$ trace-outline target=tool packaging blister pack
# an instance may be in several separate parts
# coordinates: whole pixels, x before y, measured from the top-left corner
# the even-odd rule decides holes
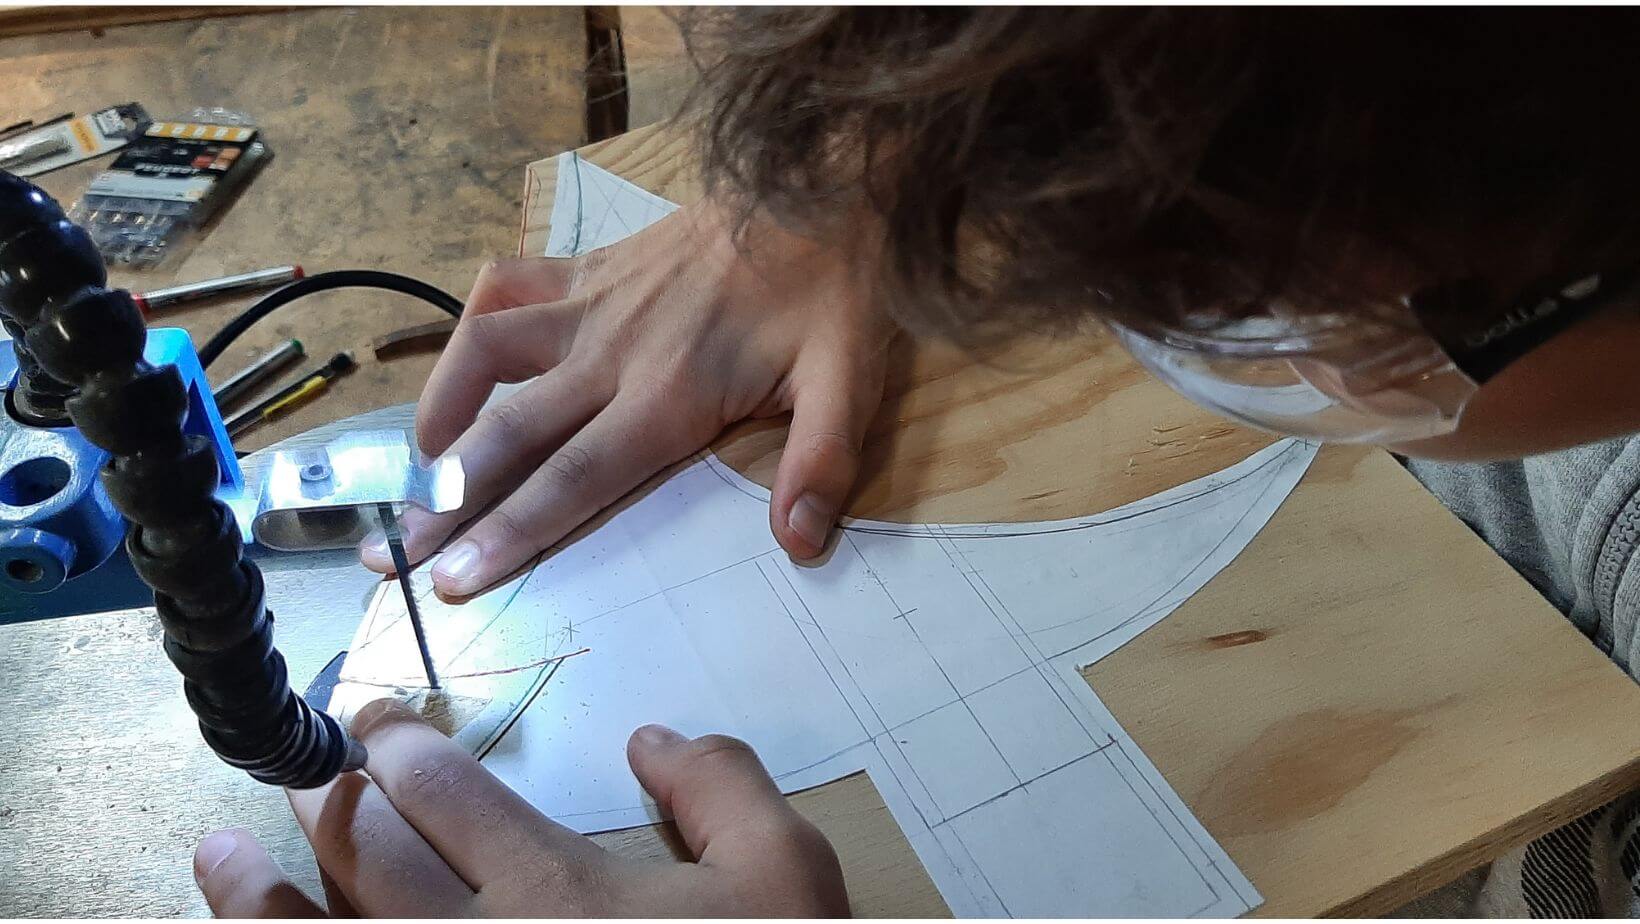
[[[24,123],[0,135],[0,168],[22,177],[31,177],[120,149],[142,134],[150,120],[143,107],[135,103],[127,103],[80,116],[66,115],[40,125]]]
[[[73,219],[88,230],[108,263],[138,269],[153,268],[178,257],[197,231],[225,206],[235,193],[272,156],[255,124],[245,115],[224,110],[197,110],[185,119],[152,122],[91,185],[72,213]]]

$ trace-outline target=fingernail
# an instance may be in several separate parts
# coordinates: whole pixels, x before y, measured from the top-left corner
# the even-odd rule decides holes
[[[198,881],[206,878],[235,852],[238,846],[236,836],[230,831],[218,831],[206,837],[198,846],[195,856],[195,874]]]
[[[350,729],[354,737],[361,739],[369,735],[372,730],[379,724],[421,719],[420,714],[403,702],[390,698],[374,700],[362,708],[355,714],[350,723]]]
[[[686,740],[685,736],[665,726],[656,724],[648,724],[637,729],[634,735],[643,746],[651,748],[669,747],[680,743]]]
[[[444,589],[460,593],[464,593],[477,588],[470,586],[477,583],[480,554],[476,544],[468,541],[461,541],[452,546],[440,557],[433,570],[435,582],[445,585]]]
[[[794,503],[788,516],[788,526],[818,551],[824,548],[828,536],[835,519],[835,512],[812,492],[806,492]]]
[[[361,549],[363,553],[383,558],[388,557],[389,552],[385,535],[382,530],[376,529],[369,533],[361,542]]]

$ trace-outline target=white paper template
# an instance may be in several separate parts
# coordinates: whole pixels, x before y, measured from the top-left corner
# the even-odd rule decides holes
[[[1285,440],[1220,473],[1103,514],[1071,520],[1021,524],[915,525],[849,520],[824,565],[794,565],[767,533],[767,493],[710,457],[699,459],[574,544],[553,551],[508,585],[458,607],[437,602],[425,568],[414,576],[435,660],[465,722],[456,738],[541,810],[586,833],[648,823],[660,817],[625,764],[624,743],[634,727],[657,721],[690,735],[721,731],[749,741],[788,793],[866,770],[954,912],[966,915],[1226,916],[1255,907],[1258,895],[1105,709],[1078,671],[1154,624],[1230,562],[1271,516],[1309,465],[1314,446]],[[423,683],[397,586],[380,590],[348,656],[332,708],[343,716],[381,695],[406,695]]]

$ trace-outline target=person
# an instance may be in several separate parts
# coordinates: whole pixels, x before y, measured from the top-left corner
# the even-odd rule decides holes
[[[771,531],[794,558],[817,556],[849,498],[895,335],[942,336],[975,348],[1023,330],[1089,337],[1102,325],[1163,381],[1226,417],[1280,433],[1387,446],[1624,669],[1635,672],[1640,570],[1631,566],[1640,520],[1640,390],[1633,387],[1640,224],[1635,222],[1640,125],[1620,103],[1637,78],[1632,11],[1545,9],[758,9],[685,14],[700,73],[697,131],[708,196],[618,245],[572,260],[518,259],[487,266],[420,402],[416,429],[427,452],[459,451],[469,476],[467,506],[449,515],[406,515],[407,544],[447,599],[479,594],[632,488],[744,417],[792,415],[770,502]],[[290,800],[325,872],[332,911],[378,914],[832,914],[848,910],[837,857],[789,808],[744,744],[640,728],[628,747],[634,773],[676,821],[695,862],[644,864],[611,856],[540,815],[407,710],[385,704],[359,717],[371,767]],[[1485,899],[1506,914],[1627,913],[1639,842],[1630,839],[1638,812],[1623,801],[1494,864]],[[195,855],[200,885],[218,914],[317,913],[245,832],[211,836]],[[391,568],[379,540],[361,549],[370,568]],[[526,383],[487,405],[497,383]]]

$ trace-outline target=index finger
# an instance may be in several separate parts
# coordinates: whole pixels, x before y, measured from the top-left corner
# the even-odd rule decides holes
[[[499,581],[665,467],[707,444],[722,424],[685,398],[641,397],[620,394],[540,465],[513,493],[478,518],[440,557],[431,571],[436,591],[445,599],[471,596]]]
[[[397,810],[380,788],[362,774],[348,773],[317,789],[286,790],[287,798],[321,868],[330,875],[351,906],[367,915],[389,917],[460,917],[472,911],[473,890]]]
[[[466,304],[465,313],[483,314],[531,304],[561,301],[569,296],[577,263],[574,258],[532,257],[492,261],[482,268],[476,278]]]
[[[518,383],[537,377],[559,364],[570,350],[584,307],[570,301],[519,307],[496,313],[464,315],[424,387],[417,409],[417,432],[421,450],[431,455],[443,454],[471,425],[498,383]]]
[[[532,345],[548,338],[544,332],[531,332],[529,319],[506,320],[511,310],[560,302],[568,296],[575,274],[575,260],[540,257],[493,261],[480,269],[455,332],[424,389],[416,427],[422,449],[430,454],[442,454],[469,423],[497,381],[521,381],[534,365]],[[526,369],[508,377],[508,369]],[[507,349],[498,355],[497,345]]]

